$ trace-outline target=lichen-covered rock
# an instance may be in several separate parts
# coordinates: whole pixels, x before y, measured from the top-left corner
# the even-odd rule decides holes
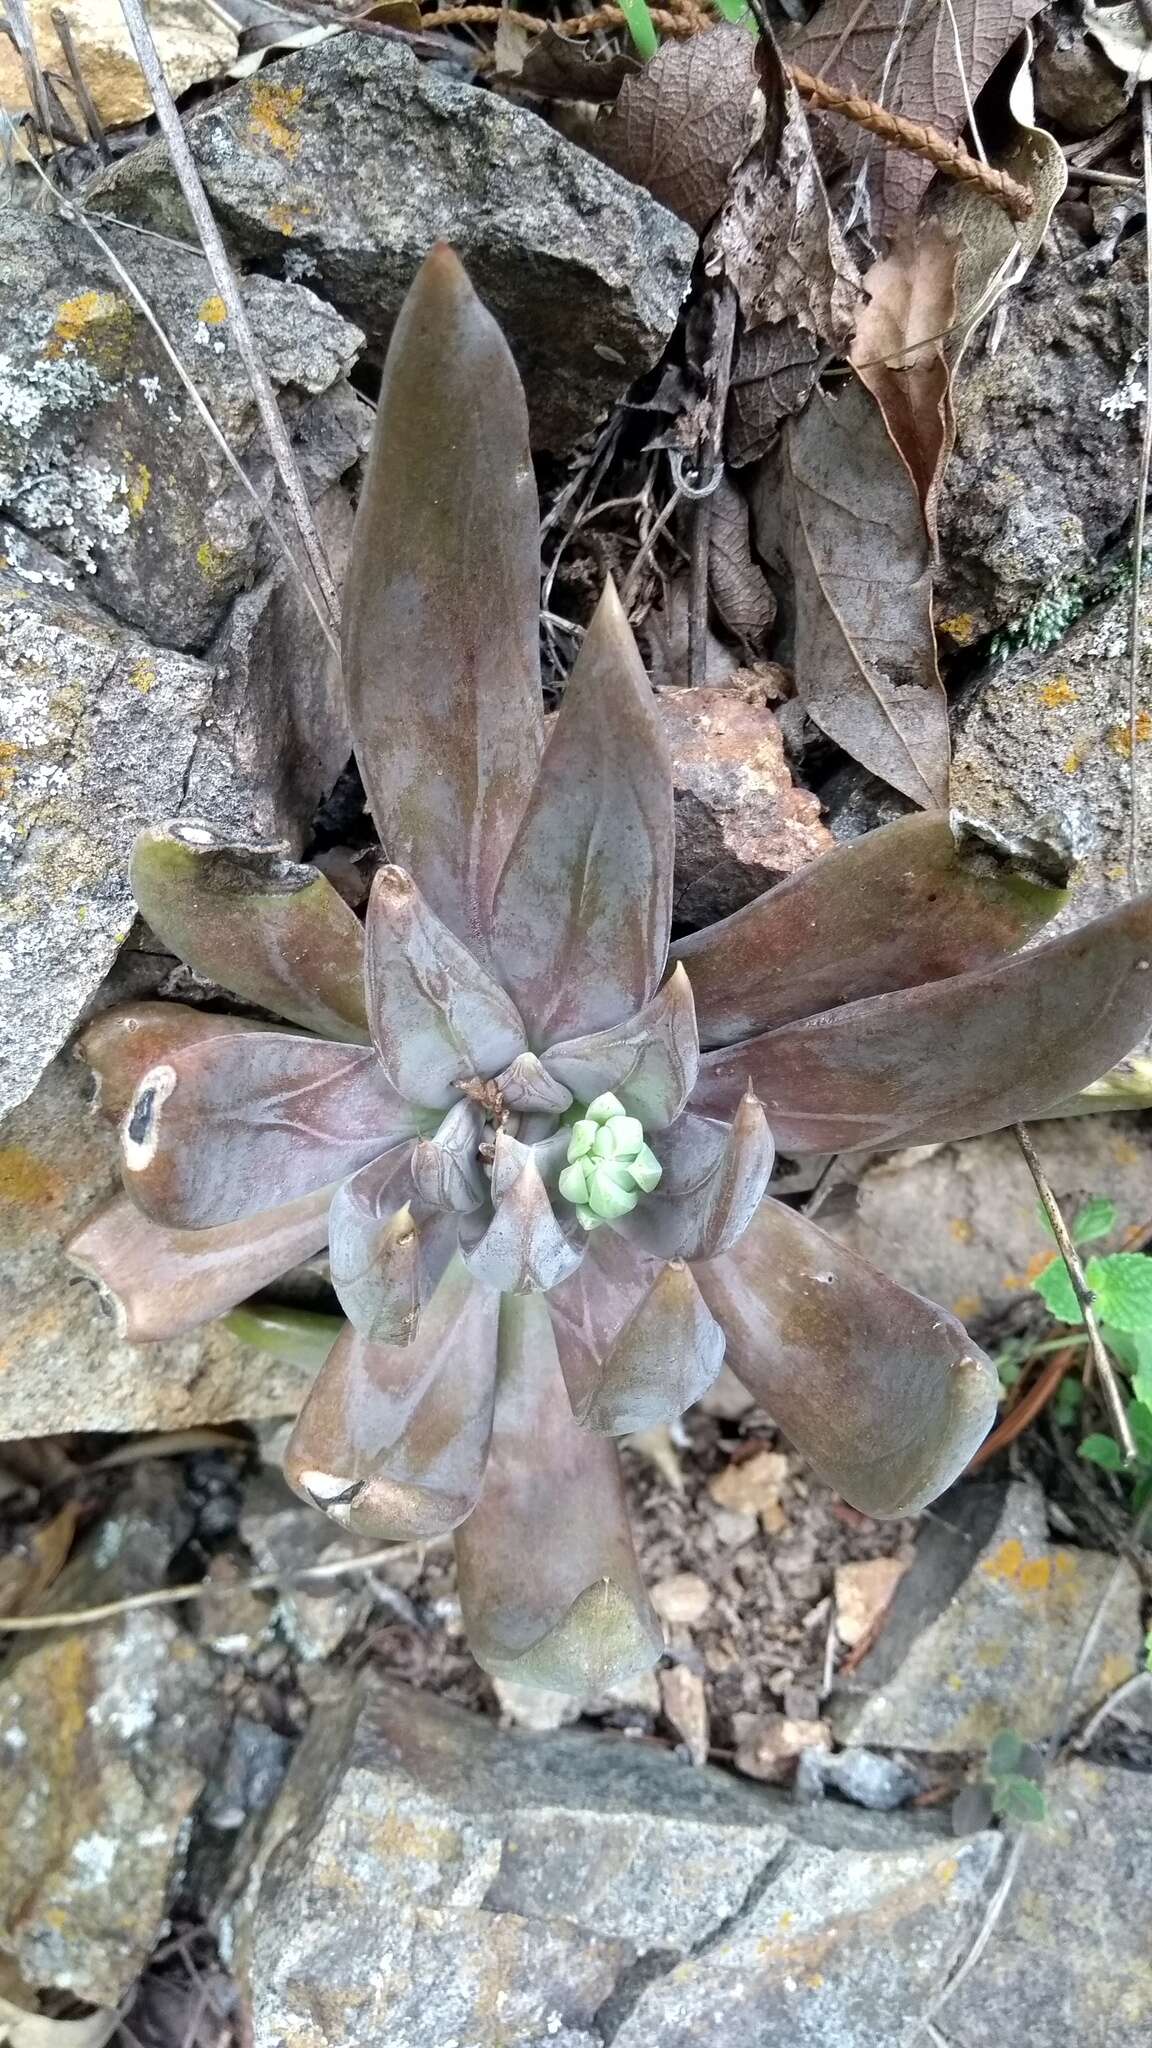
[[[753,693],[735,688],[703,688],[662,690],[658,700],[673,759],[676,829],[674,918],[694,927],[723,918],[834,845],[832,837],[820,820],[819,799],[793,784],[775,716]]]
[[[0,1677],[0,1962],[8,1956],[32,1987],[60,1989],[98,2005],[114,2005],[137,1975],[160,1933],[179,1868],[188,1817],[217,1758],[228,1713],[210,1664],[169,1613],[138,1609],[101,1628],[28,1639],[11,1656]],[[102,1524],[96,1544],[58,1580],[50,1604],[57,1609],[112,1598],[156,1582],[181,1535],[178,1511],[150,1510],[139,1489],[122,1511]]]
[[[1014,1483],[1005,1491],[987,1485],[958,1490],[922,1527],[913,1563],[899,1585],[877,1645],[833,1695],[829,1713],[837,1734],[859,1746],[981,1756],[1003,1729],[1038,1743],[1098,1703],[1138,1669],[1142,1651],[1139,1580],[1130,1566],[1110,1556],[1049,1542],[1044,1495],[1031,1484]],[[1099,1608],[1099,1629],[1072,1700],[1066,1698],[1068,1682]]]
[[[117,1192],[119,1176],[115,1136],[87,1109],[88,1082],[78,1062],[65,1058],[51,1064],[32,1097],[0,1126],[0,1267],[5,1279],[0,1305],[0,1440],[73,1430],[134,1431],[178,1428],[233,1418],[257,1419],[295,1414],[311,1375],[243,1345],[219,1325],[165,1343],[134,1346],[118,1340],[93,1287],[80,1279],[63,1255],[62,1242],[98,1204]]]
[[[1138,455],[1145,317],[1143,255],[1139,237],[1128,237],[1101,266],[1090,249],[1071,256],[1044,254],[1005,302],[1005,328],[994,353],[979,335],[967,352],[956,392],[957,446],[946,473],[940,508],[941,571],[935,606],[946,645],[963,647],[1011,621],[1024,621],[1041,601],[1058,612],[1076,579],[1095,570],[1102,552],[1130,518]]]
[[[196,110],[186,123],[189,139],[215,211],[237,254],[309,284],[363,327],[379,353],[419,262],[439,238],[452,241],[486,302],[505,330],[527,386],[534,441],[543,448],[562,449],[597,420],[634,377],[657,358],[675,323],[697,245],[695,233],[642,190],[621,178],[526,109],[418,64],[408,51],[367,36],[343,35],[268,66]],[[124,158],[89,187],[91,204],[169,232],[187,233],[186,218],[163,143]]]
[[[1129,597],[1125,592],[1089,610],[1058,643],[1042,654],[1024,647],[1001,665],[988,670],[966,695],[957,720],[952,788],[954,805],[1010,836],[1056,834],[1076,857],[1075,889],[1065,920],[1077,923],[1118,906],[1126,897],[1132,773],[1129,737]],[[1152,877],[1152,700],[1145,686],[1137,724],[1138,852],[1146,886]],[[1116,518],[1127,516],[1118,496]]]
[[[456,2042],[472,2048],[545,2048],[552,2042],[658,2048],[876,2047],[876,2011],[891,2015],[892,2038],[970,1939],[1002,1845],[990,1835],[955,1845],[920,1820],[825,1810],[812,1821],[776,1796],[621,1738],[503,1732],[452,1707],[390,1685],[319,1709],[283,1788],[237,1917],[238,1955],[251,2005],[256,2048],[425,2047]]]
[[[7,309],[0,359],[0,510],[63,558],[79,587],[159,644],[200,652],[218,626],[232,597],[249,583],[267,542],[260,511],[225,460],[148,322],[113,267],[75,221],[14,209],[0,214],[0,295]],[[197,254],[108,226],[106,237],[188,368],[234,454],[246,460],[257,488],[269,491],[274,475],[248,378],[206,264]],[[361,347],[360,332],[304,287],[260,276],[246,281],[245,299],[261,356],[293,431],[304,434],[311,405],[325,406]]]

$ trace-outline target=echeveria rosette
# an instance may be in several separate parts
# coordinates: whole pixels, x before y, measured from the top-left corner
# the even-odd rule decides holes
[[[1152,1014],[1152,908],[1144,900],[1050,945],[1020,951],[1062,899],[954,837],[946,817],[914,816],[826,857],[721,924],[668,947],[674,842],[670,764],[650,689],[615,591],[604,592],[545,746],[537,657],[538,520],[521,387],[505,343],[450,251],[436,250],[420,272],[392,336],[345,596],[345,677],[357,758],[388,862],[375,877],[364,928],[321,874],[266,848],[226,846],[185,821],[142,835],[132,867],[138,903],[160,937],[199,971],[295,1029],[154,1003],[100,1016],[81,1041],[123,1135],[126,1194],[77,1236],[72,1255],[112,1293],[130,1339],[172,1336],[219,1315],[325,1245],[347,1322],[299,1416],[287,1463],[295,1485],[342,1524],[379,1538],[456,1533],[463,1610],[475,1652],[489,1671],[586,1691],[651,1663],[661,1639],[636,1569],[612,1435],[670,1420],[707,1388],[724,1358],[834,1486],[865,1512],[899,1515],[927,1502],[960,1471],[994,1416],[995,1375],[954,1317],[894,1284],[767,1193],[775,1136],[791,1153],[970,1135],[1051,1107],[1110,1067],[1138,1041]]]

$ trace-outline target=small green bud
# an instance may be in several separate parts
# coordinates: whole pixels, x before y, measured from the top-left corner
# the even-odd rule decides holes
[[[651,1193],[657,1186],[662,1178],[662,1166],[651,1149],[647,1144],[642,1144],[639,1150],[628,1163],[629,1171],[635,1183],[645,1193]]]
[[[599,1227],[603,1219],[598,1216],[588,1206],[578,1206],[576,1212],[578,1220],[587,1232]]]
[[[567,1155],[568,1161],[573,1162],[583,1157],[592,1150],[599,1127],[589,1118],[581,1118],[572,1125]]]
[[[624,1106],[615,1095],[605,1092],[594,1099],[587,1107],[586,1116],[594,1123],[600,1125],[605,1124],[610,1118],[626,1115]]]
[[[638,1119],[626,1115],[622,1115],[611,1119],[599,1128],[593,1148],[595,1157],[612,1160],[629,1160],[637,1155],[644,1143],[643,1127]]]
[[[607,1220],[616,1220],[628,1214],[636,1207],[638,1196],[627,1167],[605,1163],[596,1165],[589,1176],[588,1187],[588,1204],[597,1216]]]
[[[579,1205],[588,1203],[588,1172],[584,1162],[577,1160],[567,1165],[560,1173],[558,1183],[560,1193],[567,1200]]]

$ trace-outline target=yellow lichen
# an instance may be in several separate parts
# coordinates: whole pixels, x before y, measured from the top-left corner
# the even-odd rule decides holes
[[[974,1234],[973,1224],[965,1218],[952,1218],[949,1223],[950,1234],[958,1243],[965,1244],[972,1242]]]
[[[82,293],[60,304],[45,352],[50,358],[58,358],[67,350],[79,350],[104,369],[114,373],[122,369],[132,340],[134,317],[130,304],[116,292],[94,289]]]
[[[10,794],[15,781],[17,762],[25,750],[15,743],[8,741],[0,741],[0,801]]]
[[[1131,755],[1132,736],[1128,723],[1111,728],[1108,736],[1109,746],[1124,759]],[[1146,709],[1138,713],[1135,726],[1135,734],[1137,745],[1147,743],[1152,737],[1152,717]]]
[[[206,538],[197,549],[196,556],[197,563],[204,577],[210,582],[218,582],[230,575],[233,567],[233,557],[230,551],[220,547]]]
[[[227,309],[223,298],[218,294],[213,294],[203,300],[198,310],[198,317],[201,323],[211,326],[223,324],[227,319]]]
[[[1039,686],[1037,692],[1041,703],[1048,709],[1055,709],[1070,705],[1077,701],[1077,694],[1066,675],[1061,675]]]
[[[1066,774],[1071,775],[1078,772],[1082,764],[1082,756],[1075,751],[1071,751],[1065,758],[1062,764],[1063,770]]]
[[[24,1207],[42,1208],[51,1206],[59,1197],[62,1191],[61,1177],[24,1147],[9,1144],[0,1148],[0,1200]]]
[[[290,158],[296,155],[300,146],[300,138],[291,124],[299,109],[303,96],[303,86],[286,88],[260,81],[253,85],[248,118],[249,134],[254,141],[263,143]]]
[[[971,614],[962,613],[939,620],[937,628],[939,633],[946,635],[960,646],[965,646],[971,643],[976,634],[976,624]]]
[[[134,517],[141,516],[151,494],[152,477],[149,469],[144,463],[136,463],[134,476],[128,485],[126,494],[129,510]]]
[[[155,666],[150,660],[142,659],[133,669],[128,678],[129,684],[143,694],[147,694],[154,686],[157,679]]]

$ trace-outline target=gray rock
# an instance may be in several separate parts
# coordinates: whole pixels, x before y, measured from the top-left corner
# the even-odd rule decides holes
[[[236,252],[308,284],[362,327],[379,354],[418,263],[437,239],[451,240],[508,335],[526,383],[536,445],[560,450],[593,425],[636,375],[657,358],[675,323],[698,242],[693,232],[648,195],[569,142],[532,112],[417,63],[408,51],[362,35],[332,39],[277,62],[193,112],[185,126],[213,207]],[[89,187],[89,203],[168,232],[188,233],[166,151],[159,143],[124,158]]]
[[[1028,1835],[1021,1869],[994,1936],[980,1963],[940,2014],[940,2027],[953,2048],[980,2048],[997,2039],[1039,2048],[1144,2048],[1152,2034],[1152,1949],[1149,1938],[1149,1872],[1152,1868],[1152,1781],[1147,1774],[1075,1761],[1053,1772],[1048,1784],[1048,1822]]]
[[[0,1134],[0,1265],[6,1280],[0,1305],[0,1438],[47,1435],[69,1430],[134,1431],[170,1429],[240,1417],[254,1419],[295,1414],[311,1375],[237,1342],[219,1325],[161,1344],[137,1346],[118,1341],[93,1289],[64,1258],[61,1244],[89,1213],[118,1190],[119,1178],[115,1138],[87,1107],[88,1082],[79,1062],[63,1058],[50,1066],[30,1100],[6,1119]]]
[[[881,1638],[825,1708],[839,1737],[855,1745],[939,1754],[983,1754],[999,1732],[1010,1728],[1024,1740],[1042,1742],[1076,1716],[1091,1709],[1140,1667],[1142,1647],[1139,1580],[1128,1566],[1109,1556],[1049,1543],[1043,1494],[1031,1484],[1014,1483],[1005,1490],[981,1485],[954,1490],[923,1525],[913,1563],[898,1586]],[[1065,1700],[1067,1685],[1088,1629],[1102,1603],[1097,1636],[1074,1698]]]
[[[917,1772],[898,1759],[862,1749],[851,1749],[833,1753],[811,1747],[802,1752],[799,1760],[793,1795],[798,1801],[819,1798],[830,1789],[856,1804],[873,1811],[888,1811],[901,1805],[917,1793],[921,1782]]]
[[[954,805],[1010,836],[1033,834],[1054,826],[1077,859],[1074,895],[1063,922],[1081,923],[1089,915],[1115,908],[1125,898],[1128,829],[1131,812],[1131,769],[1128,739],[1128,597],[1120,596],[1093,608],[1046,654],[1023,649],[985,674],[966,697],[957,720],[952,788]],[[1141,823],[1138,849],[1145,875],[1152,873],[1152,742],[1146,711],[1138,730],[1136,765]]]
[[[110,264],[76,222],[14,209],[0,215],[0,291],[9,310],[0,362],[0,510],[63,557],[81,588],[158,644],[200,652],[220,623],[230,599],[250,582],[265,545],[263,521],[206,428],[153,331]],[[198,255],[111,227],[106,236],[195,380],[233,454],[246,460],[258,490],[268,493],[274,477],[250,385],[206,264]],[[260,276],[246,281],[245,299],[261,355],[293,432],[306,432],[309,407],[341,380],[360,349],[362,334],[305,287]],[[347,468],[339,439],[312,427],[308,435],[318,449],[328,442]]]
[[[220,1751],[227,1714],[211,1666],[167,1611],[137,1610],[97,1629],[24,1639],[0,1675],[0,1959],[10,1958],[30,1985],[66,1991],[99,2005],[114,2005],[137,1975],[160,1933],[185,1848],[188,1818]],[[47,1605],[57,1610],[134,1591],[160,1580],[180,1529],[179,1509],[162,1483],[154,1505],[145,1479],[117,1515],[101,1524],[93,1544],[60,1578]]]
[[[318,1563],[369,1553],[376,1545],[347,1532],[334,1541],[331,1523],[299,1500],[277,1473],[264,1472],[247,1486],[238,1530],[261,1572],[294,1573]],[[283,1633],[298,1656],[306,1662],[319,1662],[332,1655],[352,1630],[366,1622],[372,1599],[362,1579],[352,1577],[283,1588],[277,1595],[277,1613]]]
[[[350,2048],[386,2040],[391,2048],[543,2048],[546,2042],[754,2048],[821,2042],[876,2048],[875,2011],[903,2019],[962,1949],[1001,1851],[993,1835],[954,1845],[921,1818],[831,1812],[800,1816],[781,1798],[616,1737],[508,1734],[443,1703],[388,1685],[318,1709],[273,1814],[234,1927],[257,2048]]]
[[[1143,253],[1137,237],[1129,237],[1099,269],[1091,251],[1065,256],[1045,252],[1005,303],[1005,327],[994,354],[983,335],[968,350],[956,395],[958,445],[945,477],[939,520],[942,569],[935,607],[947,638],[961,647],[1061,596],[1076,579],[1093,572],[1106,545],[1120,534],[1131,514],[1131,486],[1138,460],[1144,331]]]
[[[951,1146],[913,1148],[867,1168],[844,1205],[835,1194],[821,1213],[820,1225],[909,1288],[945,1305],[968,1322],[995,1316],[1030,1293],[1040,1268],[1056,1254],[1040,1219],[1034,1185],[1013,1137],[1005,1131]],[[1074,1214],[1084,1196],[1106,1194],[1116,1202],[1119,1227],[1114,1237],[1091,1247],[1102,1252],[1120,1248],[1125,1228],[1152,1213],[1152,1144],[1140,1118],[1115,1114],[1041,1123],[1032,1132],[1046,1170],[1064,1206]]]

